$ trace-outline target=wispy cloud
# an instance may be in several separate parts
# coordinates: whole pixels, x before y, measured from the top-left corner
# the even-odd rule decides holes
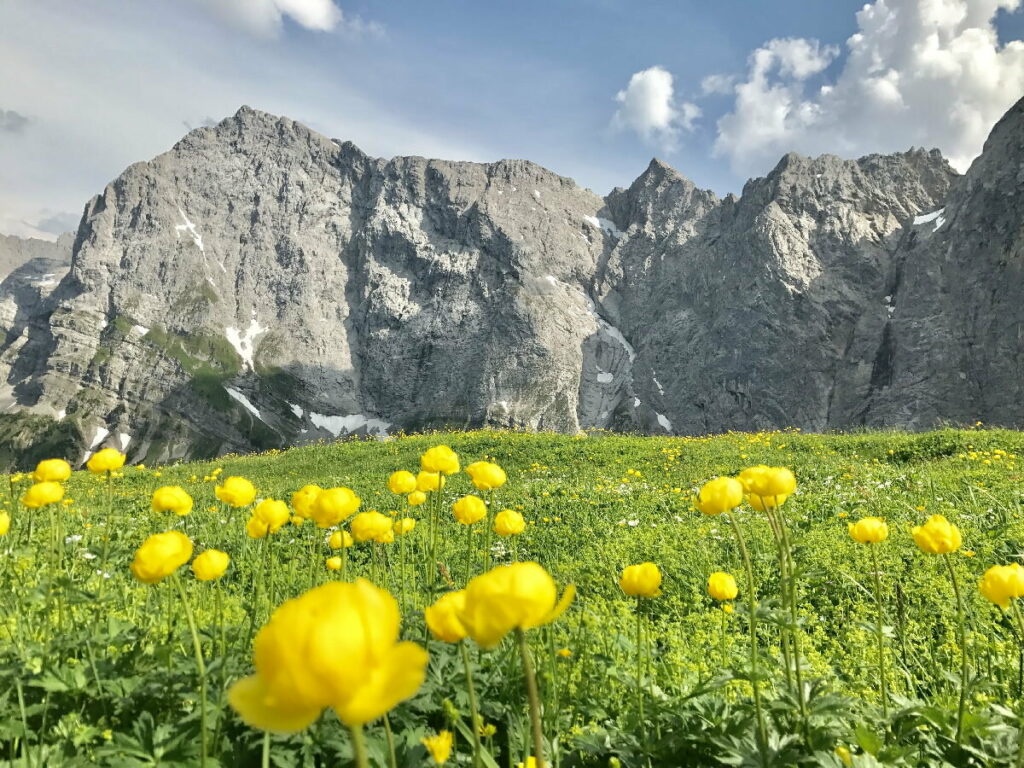
[[[280,33],[286,18],[299,26],[311,31],[328,32],[336,30],[356,35],[381,36],[384,28],[378,23],[365,21],[358,17],[349,17],[331,0],[192,0],[223,20],[255,35],[270,37]]]
[[[690,132],[701,112],[695,104],[688,102],[677,102],[674,92],[674,79],[672,74],[662,67],[655,66],[632,75],[626,88],[618,92],[615,98],[620,105],[612,119],[612,130],[631,130],[647,142],[667,152],[677,148],[681,134]]]

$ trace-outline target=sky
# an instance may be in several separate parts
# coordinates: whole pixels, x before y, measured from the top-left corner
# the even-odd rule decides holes
[[[717,194],[740,193],[746,178],[767,174],[785,152],[850,156],[937,146],[961,172],[977,154],[993,124],[1024,92],[1024,0],[717,0],[518,0],[514,3],[444,0],[0,0],[0,233],[47,238],[75,228],[86,201],[131,164],[165,152],[190,129],[225,118],[244,105],[287,116],[376,156],[414,155],[485,162],[509,157],[533,160],[601,194],[631,183],[655,155]]]

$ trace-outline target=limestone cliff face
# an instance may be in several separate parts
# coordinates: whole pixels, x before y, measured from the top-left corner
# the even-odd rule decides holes
[[[379,160],[288,120],[245,108],[216,126],[192,131],[167,154],[129,168],[87,205],[68,268],[54,270],[45,289],[19,299],[10,276],[0,287],[0,318],[5,323],[0,409],[74,420],[87,449],[110,443],[145,461],[292,444],[344,434],[490,425],[572,432],[590,427],[680,433],[795,425],[810,430],[884,423],[919,427],[943,419],[1024,422],[1020,396],[996,391],[1021,372],[1018,341],[1024,147],[1020,104],[1002,122],[969,175],[959,179],[937,152],[913,151],[852,161],[787,155],[767,177],[748,182],[741,197],[720,200],[657,160],[629,187],[602,198],[530,162],[514,160],[480,164],[407,158]],[[945,206],[943,227],[912,223]]]

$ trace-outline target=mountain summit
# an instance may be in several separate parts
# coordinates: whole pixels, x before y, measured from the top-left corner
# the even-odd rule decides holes
[[[767,177],[748,181],[741,197],[718,198],[656,159],[632,185],[602,198],[539,166],[519,159],[482,164],[407,157],[379,160],[289,120],[245,107],[216,126],[193,130],[165,154],[130,167],[87,204],[70,256],[45,291],[27,292],[3,282],[2,402],[8,439],[18,414],[31,414],[40,440],[64,442],[73,458],[109,443],[146,462],[282,446],[335,436],[443,427],[496,426],[569,432],[592,428],[678,434],[793,426],[813,431],[882,424],[920,429],[947,420],[1024,425],[1021,264],[1024,250],[1024,101],[996,126],[981,157],[963,178],[934,150],[855,159],[787,155]]]

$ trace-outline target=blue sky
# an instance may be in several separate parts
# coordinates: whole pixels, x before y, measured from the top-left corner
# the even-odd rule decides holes
[[[299,120],[333,137],[351,140],[373,155],[414,154],[481,161],[524,156],[601,193],[634,180],[653,155],[661,157],[699,184],[720,193],[739,192],[746,177],[765,174],[785,151],[856,155],[937,145],[962,169],[970,162],[994,121],[1024,93],[1024,16],[1020,0],[827,0],[631,2],[627,0],[586,0],[497,2],[324,0],[81,0],[67,3],[7,0],[0,7],[0,231],[48,237],[74,223],[85,201],[132,162],[147,159],[170,147],[189,127],[225,117],[243,103]]]

